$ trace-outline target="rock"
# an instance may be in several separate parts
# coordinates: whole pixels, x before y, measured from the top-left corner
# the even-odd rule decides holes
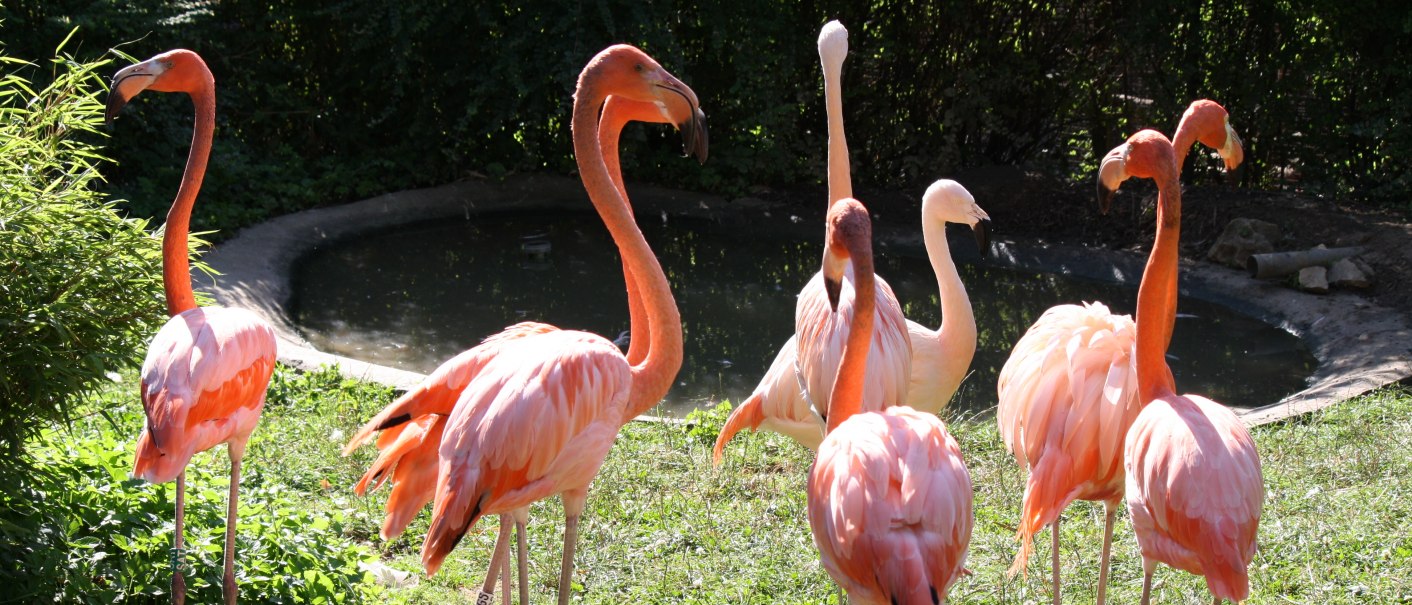
[[[1244,270],[1248,258],[1253,254],[1274,252],[1274,243],[1283,238],[1281,229],[1278,225],[1255,219],[1237,218],[1230,221],[1227,226],[1208,251],[1207,258],[1211,261]]]
[[[1351,288],[1366,288],[1371,285],[1370,281],[1360,268],[1351,259],[1341,259],[1332,265],[1328,273],[1329,284],[1336,287]]]
[[[1329,292],[1329,285],[1327,277],[1328,270],[1322,266],[1310,266],[1300,270],[1298,279],[1300,289],[1310,292],[1322,294]]]

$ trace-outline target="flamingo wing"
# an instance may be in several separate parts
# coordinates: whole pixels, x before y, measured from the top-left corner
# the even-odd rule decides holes
[[[526,337],[559,330],[551,325],[534,322],[523,322],[511,326],[487,338],[477,345],[444,362],[418,385],[387,406],[356,432],[344,449],[345,456],[367,441],[373,433],[388,429],[428,414],[449,415],[464,389],[475,377],[487,361],[495,356],[502,344]]]
[[[718,436],[713,450],[715,463],[721,462],[724,447],[740,431],[746,428],[757,430],[762,428],[783,434],[795,440],[811,450],[816,450],[823,437],[823,421],[809,404],[801,389],[796,372],[796,337],[792,336],[781,349],[750,397],[743,401],[729,416]]]
[[[429,574],[434,574],[447,554],[480,516],[512,511],[549,496],[573,489],[585,489],[603,462],[620,426],[631,383],[630,369],[620,350],[601,336],[575,331],[556,331],[528,337],[504,344],[498,355],[487,362],[465,391],[448,420],[442,440],[432,525],[423,549],[423,561]]]
[[[822,274],[817,272],[801,292],[796,308],[796,325],[798,369],[802,376],[809,399],[815,407],[826,410],[828,396],[842,359],[843,346],[846,341],[854,306],[853,273],[849,264],[840,292],[837,312],[831,310],[824,290]],[[868,357],[863,409],[876,411],[886,407],[902,404],[907,399],[913,355],[905,318],[891,288],[880,276],[875,279],[876,313],[874,329]]]
[[[962,574],[973,524],[971,481],[957,444],[936,416],[897,406],[882,413],[860,413],[842,424],[822,442],[808,485],[810,523],[826,569],[853,599],[864,603],[936,602]]]
[[[258,420],[278,352],[273,328],[246,310],[211,307],[190,309],[169,319],[152,341],[141,372],[141,392],[147,422],[138,441],[133,476],[152,482],[164,482],[176,479],[194,454],[230,440],[243,444]]]
[[[1101,302],[1083,305],[1060,305],[1047,310],[1017,343],[999,376],[997,419],[1004,442],[1019,464],[1029,470],[1018,533],[1022,544],[1012,570],[1025,568],[1034,534],[1057,519],[1068,504],[1077,499],[1117,502],[1123,492],[1122,444],[1125,434],[1141,408],[1137,397],[1134,349],[1136,326],[1129,316],[1112,315]]]
[[[1262,472],[1253,439],[1235,414],[1223,405],[1196,395],[1169,396],[1150,402],[1131,428],[1126,441],[1127,501],[1143,556],[1205,577],[1212,595],[1239,603],[1249,596],[1248,566],[1253,558],[1264,496]]]

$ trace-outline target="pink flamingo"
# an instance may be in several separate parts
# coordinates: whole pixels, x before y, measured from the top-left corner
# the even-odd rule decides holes
[[[385,540],[400,535],[415,514],[434,498],[437,457],[447,416],[451,414],[466,387],[476,378],[485,363],[499,354],[501,345],[510,340],[557,330],[546,324],[527,322],[516,325],[442,364],[418,386],[385,408],[357,432],[344,450],[346,456],[381,429],[377,442],[379,456],[354,489],[360,496],[386,482],[392,483],[382,535]],[[600,148],[611,179],[620,195],[626,200],[618,154],[619,134],[630,121],[692,125],[683,132],[686,152],[704,162],[707,155],[705,115],[684,96],[670,95],[662,101],[666,112],[656,103],[611,96],[606,100],[600,121]],[[632,341],[625,358],[634,366],[646,358],[651,325],[629,264],[623,262],[630,309]],[[528,519],[528,506],[501,516],[501,530],[495,553],[506,553],[509,524],[513,523],[517,534],[521,601],[528,602],[528,578],[524,529]],[[494,575],[488,573],[482,592],[489,595],[493,589]]]
[[[874,298],[870,226],[867,211],[854,199],[838,201],[829,212],[823,268],[825,286],[831,306],[853,307],[843,357],[829,400],[828,433],[821,444],[807,483],[807,507],[812,533],[826,570],[847,592],[852,603],[944,603],[949,587],[962,575],[973,523],[971,480],[956,442],[936,415],[897,405],[880,412],[864,412],[866,352],[870,345]],[[853,264],[856,283],[845,279],[845,266]],[[851,286],[857,289],[854,297],[843,296]]]
[[[938,413],[955,393],[971,362],[977,344],[974,314],[946,243],[944,222],[956,222],[972,226],[982,250],[987,247],[986,230],[989,219],[965,189],[953,181],[936,181],[923,197],[922,221],[926,248],[940,287],[943,324],[935,331],[905,319],[889,285],[880,276],[875,279],[879,318],[869,365],[869,394],[880,390],[887,395],[881,399],[870,397],[865,401],[887,405],[902,403],[925,412]],[[821,280],[815,277],[800,294],[796,325],[816,326],[832,336],[825,342],[799,341],[800,330],[782,347],[754,392],[733,411],[715,441],[714,458],[719,463],[725,446],[743,428],[770,430],[784,434],[813,450],[823,438],[824,423],[814,409],[827,409],[827,402],[819,404],[836,367],[843,336],[824,326],[847,325],[846,317],[834,324],[827,319]],[[835,20],[822,27],[818,44],[824,79],[829,134],[828,153],[829,202],[851,197],[851,176],[842,117],[841,70],[848,51],[847,30]]]
[[[194,454],[225,443],[232,463],[225,539],[223,593],[225,603],[236,603],[238,589],[234,572],[234,545],[241,460],[250,435],[259,420],[276,357],[276,339],[272,327],[245,309],[197,306],[191,285],[187,244],[191,212],[204,176],[213,139],[215,108],[214,78],[202,59],[192,51],[177,48],[116,72],[106,110],[106,119],[112,121],[128,101],[143,90],[188,93],[196,109],[193,141],[180,187],[167,218],[163,240],[163,282],[170,318],[151,342],[141,373],[141,394],[147,421],[137,443],[133,476],[154,483],[177,481],[174,532],[172,595],[175,603],[185,602],[183,547],[185,468]]]
[[[686,125],[693,135],[704,135],[694,121],[701,116],[694,93],[643,52],[621,44],[600,52],[581,73],[573,120],[576,157],[589,195],[609,228],[642,295],[647,337],[634,338],[648,343],[642,362],[633,364],[606,339],[587,333],[536,327],[531,334],[502,339],[460,392],[443,430],[432,526],[423,550],[423,561],[429,574],[435,574],[445,556],[481,515],[517,512],[537,500],[561,493],[566,509],[564,564],[561,569],[560,602],[567,603],[577,521],[585,503],[586,491],[622,423],[654,405],[667,390],[681,362],[681,325],[665,276],[632,221],[627,202],[613,182],[599,146],[599,112],[609,94],[660,106],[672,122]],[[506,547],[503,531],[486,585],[488,593]],[[688,135],[688,146],[704,156],[705,137]],[[393,421],[404,414],[383,412]]]
[[[1143,130],[1107,154],[1101,164],[1098,190],[1104,205],[1127,177],[1152,178],[1158,183],[1157,234],[1138,294],[1136,360],[1139,396],[1144,406],[1127,433],[1125,448],[1126,499],[1143,558],[1144,576],[1142,603],[1149,603],[1152,577],[1158,561],[1204,577],[1217,605],[1224,599],[1240,602],[1250,595],[1247,568],[1253,558],[1264,493],[1260,461],[1252,438],[1237,416],[1222,405],[1198,395],[1177,395],[1165,354],[1175,321],[1180,221],[1179,166],[1172,143],[1157,131]],[[1200,139],[1218,149],[1237,144],[1226,130]],[[1177,140],[1190,140],[1184,131]]]
[[[1029,472],[1018,533],[1022,545],[1010,570],[1012,574],[1024,569],[1031,551],[1033,535],[1047,525],[1053,525],[1052,572],[1053,601],[1060,603],[1058,521],[1063,510],[1074,500],[1102,501],[1106,508],[1097,602],[1104,603],[1113,526],[1124,491],[1121,450],[1124,436],[1141,409],[1133,351],[1137,332],[1130,316],[1113,314],[1100,302],[1077,305],[1058,305],[1046,311],[1015,346],[999,377],[997,419],[1006,447]],[[1227,123],[1225,110],[1210,100],[1193,101],[1177,127],[1176,150],[1189,150],[1197,139],[1219,151],[1233,170],[1243,158],[1238,139]]]

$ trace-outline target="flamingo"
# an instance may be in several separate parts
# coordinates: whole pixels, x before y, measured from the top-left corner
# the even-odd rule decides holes
[[[819,548],[824,568],[849,595],[850,602],[865,604],[944,602],[950,586],[962,575],[973,524],[971,480],[957,443],[937,416],[902,405],[880,411],[864,411],[865,371],[872,324],[874,299],[870,225],[867,212],[856,200],[843,199],[829,211],[823,267],[824,280],[830,305],[842,315],[852,306],[847,342],[829,400],[828,433],[821,443],[807,482],[807,511],[815,544]],[[852,264],[857,281],[846,280],[845,266]],[[850,288],[857,288],[853,297],[845,296]]]
[[[1133,350],[1138,332],[1131,316],[1113,314],[1100,301],[1078,305],[1058,305],[1047,310],[1017,343],[999,376],[997,419],[1005,445],[1028,472],[1018,536],[1022,544],[1010,570],[1012,574],[1026,568],[1034,534],[1047,525],[1052,525],[1052,602],[1060,603],[1058,522],[1063,510],[1074,500],[1101,501],[1106,508],[1097,602],[1104,603],[1113,527],[1124,492],[1121,451],[1124,437],[1141,409]],[[1197,140],[1218,150],[1232,170],[1244,157],[1238,139],[1227,123],[1225,110],[1211,100],[1193,101],[1177,128],[1175,150],[1189,150]]]
[[[258,422],[277,355],[275,331],[254,313],[236,308],[198,307],[192,290],[187,247],[190,216],[202,182],[211,149],[215,120],[214,78],[199,54],[176,48],[120,70],[114,76],[105,116],[110,123],[130,99],[144,90],[188,93],[195,107],[194,135],[182,181],[166,222],[163,239],[163,284],[170,318],[153,339],[141,370],[141,393],[146,421],[136,446],[133,476],[155,484],[176,480],[172,592],[174,603],[185,601],[183,532],[184,514],[185,468],[194,454],[226,443],[231,463],[222,594],[226,603],[236,603],[238,590],[234,572],[234,543],[241,462],[249,437]]]
[[[1175,320],[1180,222],[1179,165],[1171,143],[1160,133],[1144,129],[1108,153],[1101,163],[1098,187],[1100,202],[1104,205],[1127,177],[1152,178],[1158,185],[1157,234],[1138,292],[1136,362],[1139,397],[1145,404],[1127,433],[1124,450],[1126,499],[1143,559],[1144,575],[1142,604],[1149,603],[1152,579],[1158,562],[1204,577],[1215,602],[1245,600],[1249,594],[1248,567],[1254,555],[1264,493],[1260,459],[1252,438],[1238,417],[1225,406],[1199,395],[1178,395],[1165,355]],[[1208,134],[1200,139],[1219,148],[1238,144],[1223,117],[1221,134]],[[1177,140],[1190,140],[1185,132]]]
[[[401,534],[417,512],[434,499],[437,457],[446,420],[464,391],[486,362],[497,355],[503,342],[556,330],[547,324],[523,322],[485,340],[481,344],[445,362],[416,387],[391,404],[361,428],[344,448],[346,456],[378,432],[379,456],[354,489],[361,496],[386,482],[392,484],[381,536],[387,540]],[[613,95],[606,100],[600,121],[600,149],[614,186],[626,201],[618,154],[619,135],[626,124],[632,121],[659,123],[690,123],[693,127],[683,131],[685,151],[704,163],[707,155],[705,115],[684,96],[676,95],[665,98],[666,113],[656,104]],[[633,339],[625,356],[630,364],[639,364],[646,356],[650,339],[648,317],[629,264],[624,262]],[[492,565],[500,563],[507,554],[509,527],[513,522],[517,534],[521,602],[528,602],[528,582],[524,533],[528,517],[528,506],[501,516],[501,528]],[[495,579],[489,572],[481,591],[489,598]]]
[[[462,354],[485,357],[458,393],[442,430],[431,528],[422,552],[427,574],[435,574],[444,558],[481,515],[519,512],[536,500],[561,493],[566,511],[564,562],[561,568],[560,603],[567,603],[577,522],[585,503],[587,489],[622,423],[649,409],[664,395],[681,364],[681,324],[665,276],[632,221],[629,207],[607,167],[599,138],[599,112],[609,94],[657,106],[672,123],[686,126],[688,150],[705,157],[704,123],[694,93],[639,49],[619,44],[598,53],[581,74],[575,101],[573,123],[576,156],[589,195],[623,253],[629,279],[635,279],[643,301],[644,331],[633,340],[648,343],[642,360],[634,365],[610,342],[597,335],[534,324]],[[354,447],[384,423],[411,419],[410,411],[386,409],[355,437]],[[484,592],[488,593],[506,545],[503,517],[501,534]]]
[[[936,181],[923,197],[922,222],[927,253],[938,281],[943,322],[937,331],[905,319],[889,285],[880,277],[876,278],[879,319],[870,364],[879,383],[869,389],[883,388],[888,395],[884,399],[869,398],[865,401],[887,405],[902,403],[927,413],[938,413],[955,393],[971,362],[976,346],[976,330],[973,312],[946,242],[944,222],[956,222],[972,226],[982,250],[986,249],[989,218],[964,188],[952,181]],[[836,335],[828,346],[800,341],[798,330],[779,352],[754,392],[732,412],[719,434],[712,453],[719,464],[726,444],[742,429],[764,429],[785,434],[814,451],[823,437],[824,421],[814,410],[827,392],[827,380],[837,363],[841,335]],[[829,134],[828,151],[828,181],[830,203],[852,196],[847,144],[842,121],[841,70],[848,51],[847,31],[841,23],[832,20],[821,29],[818,45],[824,79]],[[800,294],[797,313],[812,313],[809,319],[797,319],[796,324],[819,326],[818,318],[829,316],[823,309],[822,281],[816,276]]]

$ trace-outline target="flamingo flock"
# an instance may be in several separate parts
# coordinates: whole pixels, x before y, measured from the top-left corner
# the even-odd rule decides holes
[[[476,603],[492,603],[497,582],[510,603],[510,533],[516,531],[520,604],[530,603],[525,528],[531,503],[559,495],[565,513],[558,604],[570,602],[578,527],[590,487],[622,426],[662,400],[682,365],[683,325],[665,274],[636,224],[619,165],[619,134],[629,121],[670,124],[683,134],[685,154],[706,161],[705,114],[695,92],[639,48],[615,44],[592,57],[577,78],[571,120],[574,155],[585,190],[621,254],[632,338],[626,354],[603,336],[535,322],[519,322],[449,360],[366,422],[346,444],[345,454],[372,442],[378,455],[353,489],[358,495],[388,487],[382,539],[397,537],[430,504],[430,524],[420,553],[426,575],[435,575],[462,538],[486,515],[499,518],[500,530]],[[874,271],[870,212],[853,194],[842,110],[841,69],[848,51],[848,31],[835,20],[822,28],[817,45],[825,83],[828,194],[822,266],[799,293],[794,331],[752,394],[731,413],[714,445],[717,465],[727,444],[745,428],[783,433],[816,453],[806,481],[807,519],[823,567],[854,603],[941,603],[964,576],[975,519],[971,477],[961,449],[939,416],[968,371],[978,341],[974,311],[950,254],[945,223],[968,225],[985,251],[989,216],[957,181],[937,179],[922,196],[921,230],[938,286],[943,319],[935,331],[907,320],[892,290]],[[1049,525],[1053,539],[1052,600],[1060,604],[1058,524],[1063,510],[1076,499],[1103,502],[1106,511],[1097,600],[1104,603],[1115,518],[1124,500],[1142,553],[1146,604],[1158,562],[1204,577],[1215,602],[1246,600],[1264,491],[1258,452],[1250,435],[1230,409],[1199,395],[1178,395],[1165,354],[1175,326],[1181,161],[1196,141],[1217,150],[1232,170],[1244,153],[1224,107],[1207,99],[1192,103],[1171,140],[1153,130],[1140,131],[1103,157],[1097,180],[1102,209],[1126,178],[1153,178],[1158,188],[1156,239],[1138,291],[1136,319],[1112,314],[1102,302],[1063,305],[1047,310],[1018,342],[999,376],[997,418],[1004,446],[1027,473],[1012,574],[1026,569],[1035,534]],[[156,484],[176,480],[172,601],[184,602],[183,505],[186,466],[194,454],[225,443],[232,461],[222,591],[226,603],[237,602],[234,537],[242,454],[260,416],[277,353],[274,330],[247,310],[196,306],[188,269],[187,228],[212,146],[215,109],[214,77],[196,52],[175,49],[117,72],[106,111],[109,121],[141,90],[187,93],[195,105],[196,125],[187,165],[163,235],[163,279],[170,320],[153,339],[142,369],[141,392],[146,421],[137,442],[133,476]]]

